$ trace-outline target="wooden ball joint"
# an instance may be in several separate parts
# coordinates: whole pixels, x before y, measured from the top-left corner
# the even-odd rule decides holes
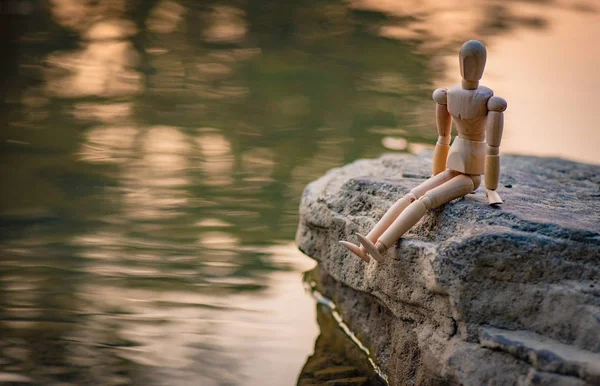
[[[478,188],[483,174],[488,202],[491,206],[501,204],[502,200],[497,191],[500,170],[499,151],[503,129],[503,113],[507,107],[507,102],[502,98],[495,96],[492,90],[479,84],[485,67],[487,52],[483,44],[475,40],[471,40],[463,44],[459,52],[459,60],[462,82],[448,89],[442,88],[433,91],[433,99],[436,103],[436,119],[438,138],[433,155],[432,171],[433,176],[412,190],[393,204],[369,233],[365,236],[356,234],[361,246],[345,241],[339,242],[367,263],[373,258],[378,261],[382,261],[388,248],[421,219],[428,209],[435,208],[454,199],[464,196]],[[454,119],[458,134],[451,145],[451,125]]]

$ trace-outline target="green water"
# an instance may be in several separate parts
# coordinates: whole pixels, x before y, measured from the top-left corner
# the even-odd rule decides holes
[[[293,245],[299,200],[305,185],[335,166],[386,152],[418,152],[436,139],[431,92],[458,70],[447,63],[463,41],[475,37],[487,42],[490,54],[502,40],[517,41],[518,33],[552,34],[551,12],[586,22],[597,13],[588,3],[567,4],[540,0],[458,4],[458,19],[441,23],[447,10],[430,1],[412,5],[383,1],[267,1],[19,0],[0,2],[1,60],[0,169],[0,382],[47,385],[294,385],[316,361],[313,351],[319,331],[315,301],[302,291],[301,273],[313,266]],[[508,79],[495,75],[490,81],[510,92]],[[558,155],[577,159],[581,153],[566,151]],[[519,148],[513,150],[538,153],[539,147]],[[316,344],[327,358],[327,344]]]

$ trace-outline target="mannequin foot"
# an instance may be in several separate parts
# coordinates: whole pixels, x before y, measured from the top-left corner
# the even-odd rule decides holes
[[[367,251],[369,255],[379,262],[383,262],[384,258],[382,254],[387,250],[381,243],[378,243],[382,250],[379,248],[364,236],[357,233],[357,236],[361,244]]]
[[[345,241],[339,241],[339,243],[345,247],[351,252],[360,258],[364,261],[368,263],[370,262],[370,257],[358,246],[349,242]]]

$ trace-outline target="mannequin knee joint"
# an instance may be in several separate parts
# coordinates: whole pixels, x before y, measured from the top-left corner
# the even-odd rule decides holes
[[[433,204],[431,198],[426,195],[423,196],[419,198],[419,200],[425,207],[428,210],[432,208]]]
[[[481,176],[477,175],[472,175],[470,176],[473,182],[473,190],[475,190],[480,186],[481,182]]]

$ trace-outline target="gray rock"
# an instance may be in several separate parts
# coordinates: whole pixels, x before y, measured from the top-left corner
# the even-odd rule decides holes
[[[587,384],[585,382],[577,378],[568,376],[564,376],[551,373],[540,372],[533,369],[531,369],[527,376],[519,380],[518,386],[584,386]]]
[[[481,327],[480,332],[480,341],[483,347],[502,350],[507,352],[530,363],[537,369],[548,372],[554,372],[578,377],[595,384],[600,384],[600,353],[595,353],[585,350],[577,349],[572,346],[563,344],[527,331],[510,331],[494,328]]]
[[[420,360],[433,361],[430,377],[466,384],[494,379],[495,384],[533,384],[543,377],[531,375],[530,364],[509,350],[499,352],[480,345],[480,326],[490,326],[506,330],[527,331],[582,352],[600,353],[600,167],[556,159],[514,156],[503,156],[500,194],[506,203],[500,208],[489,207],[482,187],[475,193],[431,211],[389,251],[385,262],[365,264],[338,244],[338,240],[357,242],[356,232],[366,234],[394,201],[429,177],[431,162],[430,153],[417,156],[385,156],[376,160],[362,160],[331,171],[305,188],[300,208],[300,221],[296,239],[300,249],[319,262],[320,269],[344,285],[346,296],[370,296],[413,331],[409,334],[419,349]],[[349,308],[345,316],[350,325],[365,326],[358,311]],[[375,317],[364,336],[381,333]],[[492,353],[507,369],[482,361]],[[373,349],[381,352],[380,365],[384,368],[393,361],[386,357],[383,350]],[[478,364],[472,372],[462,358],[470,358]],[[391,332],[387,323],[388,338],[399,331]],[[506,382],[492,375],[495,370]],[[394,374],[388,374],[393,385]]]

